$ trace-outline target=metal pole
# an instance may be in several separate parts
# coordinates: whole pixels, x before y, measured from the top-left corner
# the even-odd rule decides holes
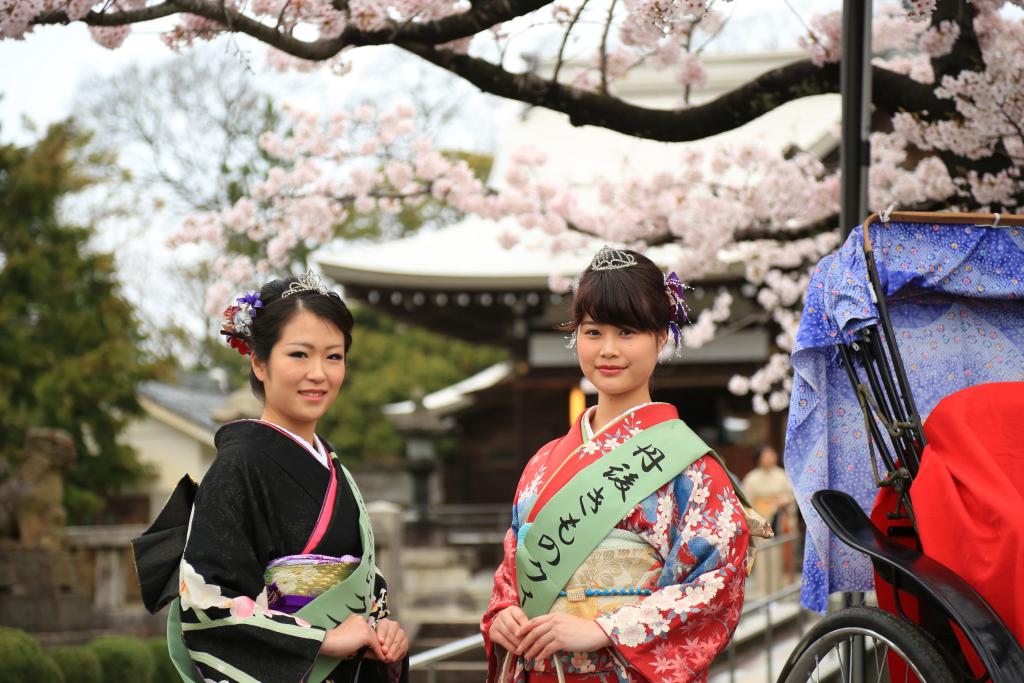
[[[872,0],[843,0],[842,52],[841,63],[842,135],[840,155],[841,190],[840,223],[844,236],[848,235],[851,229],[863,221],[867,212],[868,171],[870,163],[871,94],[872,90],[871,68],[871,34]],[[864,681],[865,644],[863,638],[858,638],[852,643],[848,654],[853,676],[851,682]],[[844,606],[864,604],[864,593],[844,594]]]
[[[840,225],[845,234],[865,219],[867,208],[867,178],[870,161],[869,136],[870,132],[871,78],[871,27],[872,0],[844,0],[841,45],[841,91],[842,135],[840,153],[840,174],[841,186]],[[863,603],[863,594],[845,595],[846,606]]]
[[[867,210],[867,181],[870,158],[869,140],[871,117],[871,27],[872,0],[843,0],[842,54],[841,62],[842,134],[840,154],[840,174],[841,186],[840,225],[845,235],[865,218]]]

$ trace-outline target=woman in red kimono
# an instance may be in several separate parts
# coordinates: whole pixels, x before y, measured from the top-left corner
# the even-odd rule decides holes
[[[679,420],[675,406],[651,402],[649,382],[670,331],[679,344],[679,324],[684,318],[681,284],[673,273],[667,280],[651,261],[639,253],[602,248],[580,279],[569,325],[582,372],[598,389],[598,403],[583,413],[567,434],[543,446],[527,465],[517,487],[511,527],[504,541],[504,559],[496,572],[491,602],[481,622],[489,661],[488,683],[560,681],[632,683],[705,680],[712,660],[729,643],[741,613],[749,536],[743,508],[726,471],[714,453]]]

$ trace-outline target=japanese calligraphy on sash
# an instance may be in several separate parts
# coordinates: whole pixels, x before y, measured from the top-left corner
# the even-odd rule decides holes
[[[548,613],[558,594],[583,562],[610,532],[638,503],[674,478],[711,449],[681,420],[675,419],[656,424],[627,439],[609,453],[583,468],[553,496],[535,516],[533,522],[520,528],[520,541],[516,551],[516,575],[521,606],[529,619]]]

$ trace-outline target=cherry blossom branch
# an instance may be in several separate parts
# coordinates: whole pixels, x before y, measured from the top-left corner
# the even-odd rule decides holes
[[[183,11],[182,7],[172,0],[168,0],[162,3],[138,9],[125,10],[114,12],[103,12],[91,11],[81,20],[90,26],[118,26],[145,22],[173,15]],[[34,18],[32,24],[69,24],[71,20],[65,11],[60,10],[43,13]]]
[[[590,0],[583,0],[577,10],[569,21],[560,44],[551,80],[557,82],[562,67],[564,62],[564,54],[571,34],[576,24],[577,24]]]
[[[571,124],[601,126],[627,135],[667,142],[683,142],[705,138],[733,129],[759,117],[785,103],[811,95],[839,92],[839,71],[836,65],[815,66],[808,60],[799,61],[765,73],[744,85],[705,104],[685,109],[671,110],[648,108],[629,103],[614,97],[555,82],[530,73],[510,73],[482,59],[439,49],[424,44],[400,43],[401,47],[471,82],[483,91],[568,114]],[[918,111],[925,109],[941,114],[953,111],[951,103],[936,98],[931,87],[913,80],[906,76],[876,67],[874,71],[874,104],[883,111]]]
[[[600,93],[608,95],[608,76],[607,72],[608,60],[607,44],[610,31],[614,18],[614,11],[618,0],[611,0],[608,8],[607,15],[601,38],[599,53],[600,63]]]
[[[941,76],[946,74],[955,75],[963,70],[982,70],[985,64],[974,26],[977,10],[973,3],[945,0],[939,3],[931,19],[931,26],[935,29],[939,29],[943,22],[951,22],[958,28],[958,37],[948,54],[931,58],[931,62],[937,81],[941,80]]]
[[[534,11],[548,4],[552,0],[494,0],[474,4],[465,12],[429,21],[396,23],[391,21],[386,28],[375,30],[361,30],[353,25],[347,26],[338,37],[308,41],[301,40],[250,17],[221,3],[204,0],[169,0],[163,3],[142,9],[111,12],[89,12],[81,20],[91,26],[120,26],[143,22],[180,13],[194,14],[255,38],[290,55],[313,61],[323,61],[331,58],[347,47],[385,44],[397,41],[414,41],[436,45],[470,37],[493,26]],[[67,23],[71,21],[65,11],[43,13],[31,22],[37,24]]]
[[[806,239],[833,229],[838,225],[839,213],[834,213],[820,220],[800,227],[787,229],[776,225],[766,225],[740,230],[735,233],[734,239],[739,242],[766,240],[791,241]]]

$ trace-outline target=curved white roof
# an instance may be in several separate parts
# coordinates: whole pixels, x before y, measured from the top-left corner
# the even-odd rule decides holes
[[[422,401],[423,408],[430,412],[448,414],[472,403],[471,393],[489,388],[514,375],[514,362],[506,360],[491,366],[461,381],[425,396]],[[413,414],[416,409],[416,404],[412,399],[385,405],[381,410],[386,416],[393,417]]]
[[[516,226],[468,216],[457,224],[385,243],[343,246],[333,252],[317,254],[317,261],[328,276],[344,284],[405,288],[534,290],[547,289],[550,274],[555,273],[572,276],[582,271],[602,241],[594,240],[594,247],[577,253],[552,253],[549,237],[540,231],[525,231]],[[502,234],[511,231],[519,233],[523,241],[507,249],[502,247],[499,240]]]

